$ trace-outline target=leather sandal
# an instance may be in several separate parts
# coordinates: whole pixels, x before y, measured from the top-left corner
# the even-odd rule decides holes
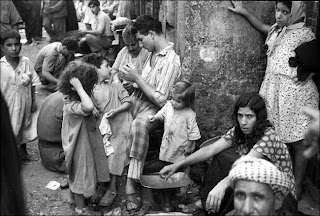
[[[133,212],[137,212],[141,208],[142,202],[141,203],[141,198],[138,194],[137,192],[130,194],[126,194],[126,206],[127,210],[129,213]],[[131,204],[132,203],[136,205],[137,205],[137,207],[133,209],[128,209],[128,204]]]

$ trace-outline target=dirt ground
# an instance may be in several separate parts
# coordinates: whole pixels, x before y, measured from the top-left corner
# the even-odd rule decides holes
[[[67,175],[50,171],[44,168],[41,161],[36,140],[34,142],[27,144],[27,151],[40,160],[23,164],[22,169],[22,177],[24,189],[24,194],[26,202],[26,214],[31,215],[70,215],[74,214],[74,207],[68,204],[69,193],[69,189],[63,189],[59,188],[55,190],[48,189],[46,186],[50,181],[54,181],[61,182]],[[309,215],[319,215],[319,197],[310,196],[310,190],[304,190],[303,199],[299,203],[299,209],[303,212]],[[114,209],[119,210],[121,209],[121,215],[129,215],[125,207],[125,202],[123,194],[124,183],[123,179],[119,185],[120,190],[114,204],[110,208],[102,209],[94,208],[98,211],[107,215],[115,215],[117,212],[109,212]],[[41,41],[37,46],[31,47],[24,45],[22,47],[21,55],[27,56],[34,65],[35,57],[39,50],[48,43],[48,37],[44,31],[43,36],[47,37],[47,41]],[[143,190],[143,194],[144,204],[142,209],[133,215],[144,215],[150,211],[152,206],[154,211],[154,199],[157,194],[151,195],[149,190]],[[49,93],[42,86],[38,86],[36,95],[38,106],[39,108],[43,100]],[[186,197],[173,200],[177,203],[182,200],[187,201],[185,200],[195,199],[198,186],[193,184],[190,191]],[[24,30],[20,30],[22,37],[22,41],[25,41]]]

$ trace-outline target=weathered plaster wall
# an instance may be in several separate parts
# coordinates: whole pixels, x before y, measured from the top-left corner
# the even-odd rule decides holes
[[[263,78],[266,65],[266,48],[264,45],[265,36],[252,27],[244,18],[229,11],[227,7],[231,6],[230,1],[179,1],[173,6],[167,7],[168,11],[165,13],[173,13],[176,18],[176,27],[174,40],[176,44],[177,51],[180,55],[182,60],[182,68],[184,76],[194,84],[196,88],[196,101],[195,110],[197,113],[197,121],[202,134],[202,141],[218,135],[225,133],[232,125],[231,115],[235,99],[240,93],[258,91]],[[263,2],[244,2],[244,6],[267,23],[273,24],[274,20],[274,2],[261,1]]]

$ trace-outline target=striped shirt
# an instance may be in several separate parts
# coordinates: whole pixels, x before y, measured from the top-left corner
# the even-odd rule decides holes
[[[164,49],[159,53],[155,55],[155,63],[154,67],[150,67],[151,57],[152,55],[149,56],[146,61],[142,71],[142,78],[150,85],[155,88],[156,92],[153,97],[159,106],[162,107],[164,106],[167,100],[170,91],[173,86],[181,77],[181,73],[180,69],[181,65],[179,56],[175,52],[173,48],[173,43],[169,42],[170,45]]]

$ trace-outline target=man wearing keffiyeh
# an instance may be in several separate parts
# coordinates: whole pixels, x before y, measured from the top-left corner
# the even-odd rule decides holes
[[[281,211],[281,207],[285,196],[288,194],[291,183],[284,173],[277,169],[275,165],[268,161],[263,159],[254,158],[249,156],[243,156],[234,163],[229,175],[231,186],[234,190],[234,210],[227,214],[230,215],[282,215]]]

